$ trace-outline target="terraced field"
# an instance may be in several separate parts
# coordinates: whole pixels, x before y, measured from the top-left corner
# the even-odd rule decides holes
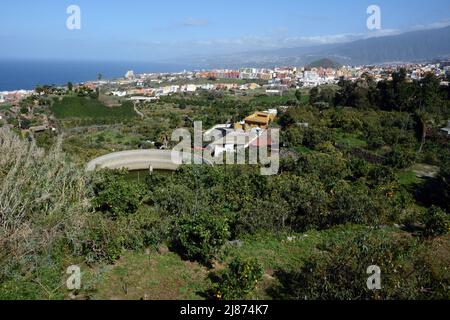
[[[132,103],[128,102],[123,103],[121,106],[115,107],[107,107],[99,101],[94,99],[78,97],[66,97],[61,100],[54,103],[51,109],[56,118],[64,120],[69,119],[128,119],[138,117],[134,110]]]

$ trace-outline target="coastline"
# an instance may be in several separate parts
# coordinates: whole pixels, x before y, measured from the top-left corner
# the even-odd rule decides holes
[[[0,59],[0,92],[11,92],[23,90],[32,90],[39,85],[54,85],[61,86],[65,85],[69,82],[76,83],[82,83],[91,81],[95,81],[97,74],[101,72],[104,80],[110,80],[123,77],[128,70],[133,70],[137,73],[154,73],[179,72],[185,69],[191,69],[187,66],[173,65],[149,62],[103,61],[80,61],[48,60],[31,60],[9,59]]]

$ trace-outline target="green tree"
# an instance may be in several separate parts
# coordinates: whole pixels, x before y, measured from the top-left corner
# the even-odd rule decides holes
[[[430,244],[418,245],[415,239],[405,232],[397,232],[365,228],[353,232],[348,236],[341,237],[338,242],[334,239],[327,240],[319,246],[320,250],[311,256],[297,272],[289,270],[280,270],[274,275],[278,280],[277,284],[267,291],[274,299],[293,300],[386,300],[423,299],[448,299],[448,275],[444,272],[436,272],[435,268],[440,269],[443,265],[433,266],[441,259],[429,248]],[[377,265],[381,270],[382,290],[370,290],[367,285],[368,276],[367,267]],[[426,260],[431,255],[434,261]],[[449,245],[447,241],[440,245]]]
[[[102,213],[93,213],[89,218],[83,231],[83,235],[80,242],[82,253],[86,262],[89,264],[100,262],[112,263],[119,258],[122,251],[122,240],[118,226],[115,222],[102,216]]]
[[[425,235],[431,237],[443,235],[449,232],[450,222],[449,215],[439,208],[439,207],[433,206],[427,210],[424,217],[425,231]]]
[[[291,112],[289,110],[287,111],[282,113],[279,117],[278,123],[284,128],[288,127],[294,124],[295,124],[295,120]]]
[[[302,94],[301,90],[296,90],[295,95],[296,98],[299,103],[303,102],[302,101]]]
[[[419,105],[420,111],[426,111],[432,113],[440,113],[445,105],[441,91],[440,86],[440,81],[433,73],[428,73],[420,82],[420,86],[421,90],[420,94]]]
[[[126,172],[106,170],[100,172],[94,177],[93,186],[94,197],[93,202],[94,207],[98,210],[106,213],[113,218],[117,218],[124,215],[128,215],[134,213],[140,204],[144,196],[144,188],[136,182],[126,180],[125,176]]]
[[[410,148],[401,146],[395,146],[392,151],[388,154],[386,162],[394,167],[399,169],[403,169],[408,167],[412,165],[415,160],[416,155],[414,151]]]
[[[285,147],[290,148],[298,146],[301,146],[303,143],[303,132],[302,128],[296,126],[292,126],[283,131],[282,130],[281,137],[282,145]]]
[[[232,260],[224,271],[220,272],[218,276],[215,278],[213,290],[214,298],[219,299],[230,300],[247,299],[251,297],[263,275],[263,266],[255,259],[245,259],[238,257]]]
[[[328,87],[324,87],[320,92],[319,100],[328,104],[329,105],[333,105],[335,98],[335,92],[332,88]]]
[[[312,104],[312,105],[318,102],[319,102],[319,88],[317,87],[315,87],[310,90],[310,104]]]
[[[229,237],[230,233],[228,224],[228,220],[224,217],[204,213],[192,214],[185,214],[178,217],[172,230],[173,239],[172,240],[172,245],[176,252],[186,258],[198,261],[204,264],[208,264]]]

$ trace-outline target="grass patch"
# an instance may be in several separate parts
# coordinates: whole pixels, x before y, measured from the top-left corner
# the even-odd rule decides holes
[[[358,134],[338,133],[337,134],[336,139],[336,143],[350,149],[357,148],[367,148],[367,143],[364,139],[363,141]]]
[[[321,241],[320,232],[312,231],[307,233],[301,234],[270,236],[265,235],[248,237],[244,239],[242,247],[234,248],[229,248],[226,255],[230,257],[239,256],[256,258],[264,267],[269,275],[273,271],[280,268],[295,268],[301,266],[305,258],[309,256],[315,247]],[[288,241],[288,237],[292,237],[292,241]]]
[[[223,269],[230,260],[237,256],[245,258],[255,258],[264,266],[264,276],[255,293],[254,299],[272,299],[267,289],[279,281],[275,277],[275,270],[297,271],[314,255],[320,252],[320,245],[328,241],[339,243],[350,237],[356,232],[367,229],[363,226],[346,225],[322,231],[311,230],[305,233],[271,235],[265,234],[248,236],[241,239],[243,245],[239,247],[226,247],[219,258],[221,260],[214,270],[209,270],[197,263],[182,260],[179,255],[171,252],[164,254],[153,252],[149,254],[127,251],[115,265],[109,266],[99,266],[83,276],[83,284],[86,284],[81,293],[84,298],[97,299],[111,299],[138,300],[142,299],[157,300],[190,300],[205,299],[204,293],[211,287],[211,281],[208,277],[209,272],[216,272]]]
[[[11,109],[12,105],[8,104],[3,104],[5,105],[0,105],[0,111],[9,111],[7,110]]]
[[[407,187],[416,185],[422,182],[422,179],[418,178],[415,172],[410,170],[406,170],[408,171],[402,171],[398,174],[399,180],[400,185]]]
[[[150,300],[189,300],[202,299],[201,294],[208,288],[209,284],[207,277],[207,270],[203,267],[196,263],[184,261],[177,255],[173,253],[161,254],[153,252],[148,255],[142,253],[130,252],[126,252],[123,256],[116,264],[105,269],[100,268],[92,271],[88,278],[97,279],[94,285],[95,291],[89,295],[92,299],[135,300],[145,299]]]
[[[58,119],[118,119],[116,120],[133,118],[137,116],[134,110],[131,102],[125,102],[119,107],[107,107],[97,100],[88,98],[76,97],[65,97],[60,101],[56,101],[51,108],[51,110]]]
[[[95,143],[99,143],[107,145],[121,145],[137,147],[137,145],[145,138],[138,134],[125,133],[121,130],[116,128],[112,128],[97,132],[88,136],[86,136],[91,142]]]

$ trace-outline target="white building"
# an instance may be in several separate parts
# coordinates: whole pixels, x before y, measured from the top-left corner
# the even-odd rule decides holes
[[[124,97],[128,94],[127,93],[126,91],[113,91],[110,93],[114,96],[120,97]]]
[[[253,130],[249,132],[241,130],[226,129],[226,134],[223,138],[216,140],[209,145],[208,145],[207,149],[214,151],[214,156],[218,157],[225,153],[233,153],[237,152],[241,149],[245,149],[260,137],[264,130],[258,128],[254,128]]]
[[[197,90],[197,86],[193,84],[189,84],[187,85],[186,86],[186,90],[184,91],[189,92],[195,92]]]
[[[258,70],[255,68],[244,68],[240,69],[240,79],[242,79],[253,80],[258,79]]]
[[[202,89],[210,91],[211,90],[215,89],[215,86],[213,84],[207,83],[209,84],[205,84],[201,86]]]
[[[310,86],[314,87],[321,84],[321,82],[322,82],[320,77],[316,72],[312,71],[305,71],[303,77],[303,81],[305,86]]]
[[[172,85],[170,86],[169,87],[169,93],[178,93],[180,90],[180,86],[178,85]]]
[[[231,129],[232,125],[230,124],[220,124],[216,125],[210,129],[206,131],[205,131],[204,135],[205,139],[209,139],[214,136],[215,133],[221,132],[222,134],[228,130]]]

